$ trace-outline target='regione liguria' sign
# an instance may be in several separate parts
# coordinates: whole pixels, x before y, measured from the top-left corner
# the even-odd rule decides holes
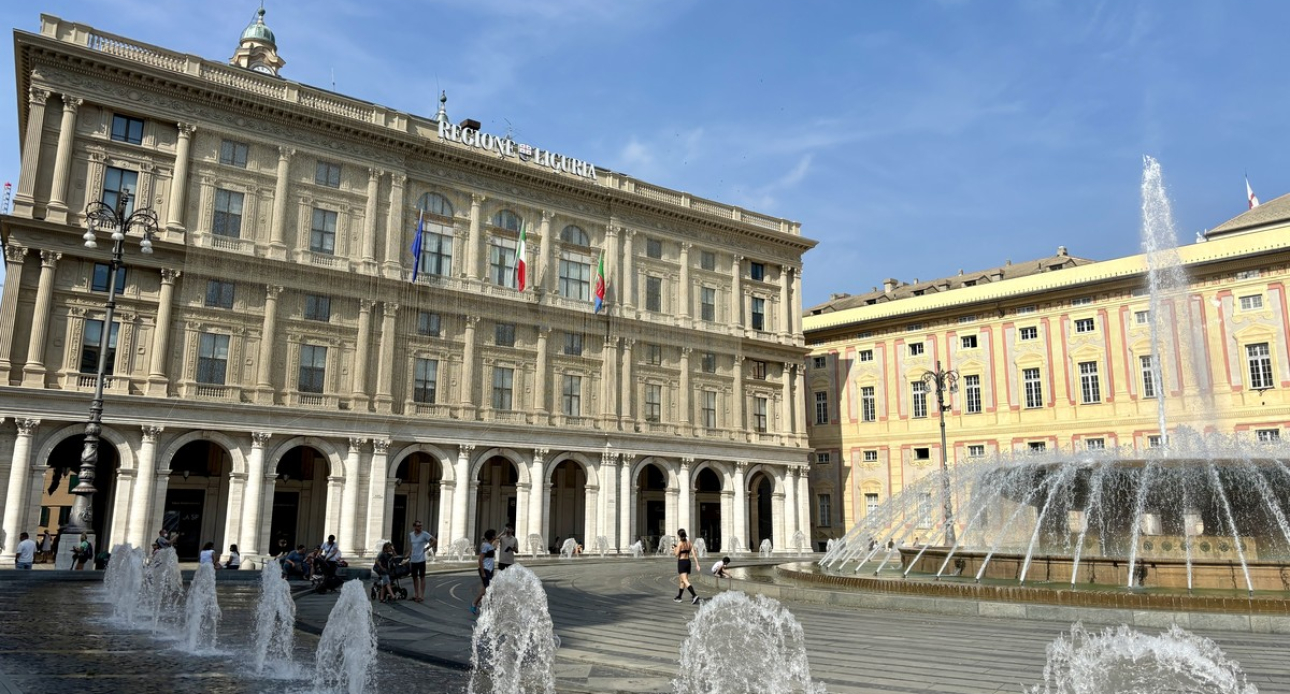
[[[509,137],[501,137],[477,130],[452,124],[441,120],[438,124],[439,139],[471,147],[496,153],[503,157],[514,158],[544,167],[556,172],[565,173],[589,179],[593,181],[597,180],[597,172],[595,166],[586,162],[526,144],[517,143]]]

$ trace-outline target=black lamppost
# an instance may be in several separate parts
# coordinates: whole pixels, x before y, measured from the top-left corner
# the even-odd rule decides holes
[[[152,209],[139,210],[127,215],[130,199],[129,189],[123,189],[118,196],[115,208],[101,201],[92,202],[86,209],[87,231],[83,236],[85,248],[97,248],[97,234],[99,230],[110,232],[113,245],[108,282],[105,322],[100,336],[94,395],[85,432],[84,446],[82,451],[77,486],[69,491],[76,496],[68,523],[61,528],[60,554],[65,554],[76,545],[80,533],[92,534],[93,509],[92,496],[97,491],[94,486],[102,419],[104,381],[115,309],[117,277],[123,262],[124,244],[127,233],[136,230],[141,233],[140,250],[145,254],[151,254],[153,240],[159,230],[158,217]]]
[[[956,539],[952,507],[950,481],[947,460],[947,444],[944,412],[945,394],[957,392],[959,375],[956,370],[943,370],[938,359],[935,371],[925,371],[921,378],[928,389],[935,391],[938,410],[941,444],[941,464],[943,505],[946,546],[954,546]]]

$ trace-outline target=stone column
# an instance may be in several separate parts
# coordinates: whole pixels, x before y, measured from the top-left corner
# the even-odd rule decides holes
[[[680,256],[680,303],[681,309],[680,314],[683,319],[683,323],[688,327],[693,313],[692,306],[692,294],[690,276],[690,254],[693,244],[688,242],[682,242]]]
[[[285,233],[288,198],[290,162],[296,151],[291,147],[279,146],[279,158],[277,166],[269,256],[276,259],[285,259],[286,255]]]
[[[454,539],[452,535],[452,518],[455,506],[455,491],[458,485],[455,478],[452,482],[441,481],[439,489],[439,524],[435,533],[440,553],[446,550]]]
[[[388,451],[391,440],[378,438],[373,440],[373,453],[369,464],[368,481],[368,497],[365,548],[370,552],[378,552],[380,548],[379,542],[383,537],[390,517],[386,515],[387,499],[391,501],[387,492],[387,482],[390,475],[388,468]],[[436,534],[441,531],[435,529]]]
[[[623,270],[619,283],[621,290],[621,304],[628,309],[634,309],[633,294],[632,290],[635,283],[634,270],[634,241],[635,231],[631,229],[624,229],[622,236],[623,249],[622,254],[623,258],[621,266]]]
[[[742,263],[745,257],[735,254],[732,259],[731,270],[732,274],[732,283],[730,311],[730,323],[737,329],[739,334],[743,334],[744,325],[742,315],[743,301],[742,284]]]
[[[338,543],[343,554],[358,555],[362,548],[358,546],[358,494],[361,478],[359,466],[362,448],[367,439],[351,436],[348,440],[348,453],[344,463],[342,501],[340,510]]]
[[[447,541],[449,545],[457,539],[464,537],[469,537],[467,525],[467,515],[468,499],[470,488],[469,477],[470,457],[475,447],[471,445],[459,445],[455,471],[456,487],[453,500],[451,538]]]
[[[772,552],[782,552],[786,550],[788,543],[788,537],[785,533],[785,495],[783,491],[772,492]]]
[[[276,396],[272,380],[274,363],[273,357],[276,335],[276,317],[278,297],[284,289],[280,286],[268,285],[266,289],[265,307],[258,353],[256,399],[258,404],[274,404]]]
[[[617,372],[617,338],[606,336],[604,340],[604,348],[602,356],[602,371],[601,375],[602,383],[601,411],[600,415],[603,426],[607,429],[613,428],[611,424],[617,421],[615,392],[616,392],[615,376]]]
[[[370,166],[365,209],[365,215],[362,242],[362,261],[365,268],[369,271],[373,271],[376,266],[375,254],[376,250],[377,214],[377,198],[380,180],[385,173],[381,170]]]
[[[223,533],[223,545],[231,544],[236,540],[240,540],[241,532],[241,523],[244,517],[243,507],[251,501],[245,495],[247,476],[244,472],[230,471],[229,476],[229,483]],[[249,556],[245,553],[245,549],[239,542],[239,548],[242,552],[243,562],[248,569],[253,568]],[[156,527],[160,527],[159,522]]]
[[[360,308],[354,366],[352,377],[351,391],[353,395],[353,410],[360,412],[369,412],[370,398],[368,394],[367,374],[370,357],[369,353],[371,340],[371,315],[375,302],[365,298],[359,298]]]
[[[471,199],[469,246],[465,277],[477,280],[481,278],[479,267],[483,249],[482,218],[482,205],[486,198],[478,194],[472,194]]]
[[[63,108],[57,145],[51,192],[46,215],[46,221],[57,223],[66,223],[68,211],[67,202],[67,191],[69,181],[77,110],[84,100],[62,94]]]
[[[802,325],[801,321],[800,312],[802,308],[801,304],[802,290],[802,272],[800,268],[795,268],[793,274],[793,292],[789,310],[790,314],[790,335],[795,335]]]
[[[799,501],[798,518],[798,526],[805,536],[805,548],[809,551],[811,547],[811,518],[814,505],[814,500],[809,491],[809,477],[807,468],[798,468],[798,493],[797,497]]]
[[[624,456],[618,471],[619,477],[618,497],[619,509],[619,538],[618,545],[620,552],[627,552],[630,545],[635,541],[632,537],[631,521],[634,510],[634,499],[632,494],[631,465],[631,458]]]
[[[393,369],[394,365],[396,342],[396,320],[399,309],[399,304],[391,302],[385,302],[383,307],[382,330],[375,401],[377,413],[390,413],[392,409],[392,401]]]
[[[798,530],[797,469],[790,466],[784,469],[782,481],[784,492],[784,512],[776,515],[782,515],[784,527],[783,539],[776,542],[776,549],[784,551],[792,549],[792,539]]]
[[[549,353],[549,336],[552,329],[548,326],[538,326],[538,335],[537,362],[534,387],[535,395],[535,401],[534,405],[538,416],[538,424],[547,424],[549,420],[549,410],[547,406],[547,386],[550,376],[548,371]]]
[[[779,431],[788,436],[792,436],[793,406],[792,392],[793,388],[792,367],[790,362],[782,362],[782,381],[781,420]]]
[[[519,546],[516,553],[523,553],[527,547],[528,523],[530,515],[529,509],[532,497],[532,483],[519,482],[516,487],[516,512],[514,530]]]
[[[602,510],[599,534],[605,536],[610,544],[611,549],[617,545],[618,535],[616,531],[618,516],[617,512],[618,496],[618,454],[607,451],[602,454],[600,478],[600,489]]]
[[[555,254],[556,240],[553,235],[551,223],[555,213],[544,210],[541,214],[540,230],[541,240],[541,265],[540,269],[541,275],[535,275],[533,279],[537,280],[540,276],[540,283],[536,281],[532,283],[546,292],[554,293],[558,276],[558,268]]]
[[[800,437],[805,431],[806,411],[805,394],[806,390],[805,371],[794,363],[793,368],[795,375],[794,410],[796,414],[790,432],[795,437]]]
[[[699,537],[696,529],[692,527],[692,511],[691,507],[692,491],[691,468],[695,459],[687,457],[681,459],[678,477],[678,484],[679,490],[677,523],[679,527],[685,528],[691,537]]]
[[[744,367],[745,357],[741,354],[736,354],[734,359],[733,378],[734,389],[733,406],[733,428],[741,438],[746,437],[747,432],[751,430],[749,423],[745,421],[744,409],[745,405],[744,374]]]
[[[135,547],[148,547],[156,531],[160,529],[154,518],[152,505],[156,472],[156,443],[164,428],[157,426],[143,426],[142,431],[142,442],[139,451],[136,475],[136,483],[129,512],[126,540]]]
[[[780,268],[780,331],[781,337],[786,339],[791,333],[791,320],[792,308],[790,302],[790,267],[786,265],[781,265]]]
[[[275,550],[271,547],[261,547],[259,539],[265,534],[261,532],[262,517],[261,512],[267,504],[263,488],[266,477],[271,478],[276,476],[276,470],[265,470],[264,448],[271,435],[269,432],[251,432],[251,449],[248,458],[247,484],[242,509],[243,516],[240,536],[241,540],[239,547],[245,555],[270,554]]]
[[[731,538],[734,537],[734,494],[733,490],[727,489],[722,489],[720,498],[721,518],[720,528],[722,552],[728,554],[731,552]]]
[[[403,221],[404,195],[407,176],[401,173],[392,173],[389,209],[387,217],[384,268],[385,277],[393,279],[402,279],[402,264],[400,260],[404,248]],[[408,255],[411,256],[411,245],[408,243]]]
[[[689,435],[691,431],[692,414],[691,399],[691,388],[690,357],[692,350],[689,346],[681,347],[681,361],[680,374],[681,382],[679,398],[680,404],[680,431],[682,435]]]
[[[4,509],[3,524],[3,549],[0,553],[0,564],[13,565],[19,533],[26,529],[22,527],[25,519],[28,499],[26,498],[31,472],[31,446],[32,440],[41,420],[20,418],[16,420],[17,433],[12,450],[9,481]]]
[[[620,421],[624,423],[622,429],[630,431],[634,429],[631,425],[634,419],[633,412],[633,359],[632,350],[636,339],[630,338],[623,338],[622,376],[619,388],[621,394],[620,415]]]
[[[161,288],[148,377],[148,396],[165,397],[168,393],[168,377],[166,371],[166,362],[169,357],[169,340],[171,328],[175,282],[181,273],[175,269],[163,268],[161,272]]]
[[[546,508],[546,502],[549,497],[549,489],[546,484],[545,459],[550,450],[543,448],[536,448],[533,455],[532,474],[530,480],[532,496],[529,505],[529,514],[528,533],[542,536],[542,546],[545,547],[548,539],[545,532]],[[528,550],[528,538],[523,538],[524,549]]]
[[[750,541],[748,537],[748,502],[745,475],[747,463],[738,460],[734,467],[734,498],[733,503],[734,537],[738,538],[742,546],[747,550]]]
[[[341,524],[342,507],[344,484],[344,475],[332,475],[327,476],[326,501],[324,517],[325,529],[323,533],[324,538],[328,535],[336,535],[338,544],[344,552],[343,535],[340,530]]]
[[[6,265],[6,276],[0,301],[0,326],[15,326],[19,295],[21,290],[25,257],[28,249],[12,241],[4,249]],[[15,336],[12,329],[0,331],[0,386],[9,386],[13,372],[12,351]]]
[[[23,370],[23,386],[41,388],[45,386],[46,369],[44,361],[45,342],[50,310],[53,302],[53,287],[56,265],[62,253],[47,250],[41,252],[41,268],[32,320],[26,363]],[[106,327],[110,339],[111,325]]]
[[[473,401],[475,357],[476,353],[476,327],[479,320],[478,316],[467,316],[465,329],[459,399],[463,419],[473,419],[476,405]],[[459,490],[464,488],[459,485]]]
[[[18,188],[15,192],[13,214],[18,217],[33,217],[35,187],[40,159],[46,104],[50,91],[32,85],[29,89],[29,95],[27,123],[22,150],[22,157]]]
[[[185,230],[185,206],[191,142],[192,136],[195,131],[195,125],[184,123],[177,123],[178,135],[174,173],[171,186],[166,227],[171,230],[180,231]]]

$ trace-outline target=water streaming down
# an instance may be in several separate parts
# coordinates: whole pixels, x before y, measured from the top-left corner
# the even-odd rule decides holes
[[[759,555],[763,557],[767,557],[771,555],[773,548],[773,546],[770,539],[763,539],[759,548]]]
[[[338,599],[329,616],[318,646],[313,681],[316,694],[362,694],[369,690],[374,678],[371,668],[377,654],[377,636],[372,613],[371,602],[361,581],[353,580],[344,583]]]
[[[1049,645],[1043,683],[1026,689],[1026,694],[1108,694],[1118,692],[1137,694],[1257,694],[1257,688],[1249,683],[1237,663],[1227,658],[1213,641],[1192,634],[1175,625],[1159,635],[1147,635],[1124,626],[1090,634],[1077,622],[1069,635],[1063,635]]]
[[[283,576],[281,567],[275,562],[269,562],[262,568],[258,602],[256,606],[254,650],[256,674],[282,679],[295,678],[297,669],[291,655],[294,648],[295,602],[292,598],[289,584]]]
[[[473,542],[468,538],[463,537],[453,541],[447,553],[447,560],[452,561],[468,561],[476,556]]]
[[[548,553],[546,545],[542,535],[534,533],[528,535],[528,545],[529,553],[534,556],[544,555]]]
[[[806,536],[804,532],[797,530],[792,536],[790,545],[791,549],[798,553],[805,552],[808,548]]]
[[[643,543],[639,540],[629,545],[629,550],[634,558],[642,558],[644,555]]]
[[[776,600],[760,595],[751,596],[738,591],[726,591],[705,601],[690,622],[687,637],[680,647],[680,662],[677,679],[673,681],[673,693],[680,694],[787,694],[793,693],[822,694],[825,688],[811,679],[802,626],[790,612]]]
[[[706,542],[701,536],[693,540],[692,545],[694,556],[701,559],[706,557],[708,552]]]
[[[200,564],[189,587],[185,604],[185,625],[181,648],[187,652],[197,654],[215,652],[218,641],[218,626],[221,616],[215,585],[215,570],[213,564]]]
[[[600,557],[603,557],[613,549],[611,540],[607,537],[602,535],[601,536],[597,536],[595,546],[596,551]]]
[[[472,673],[469,688],[470,694],[553,694],[555,690],[553,667],[555,652],[559,647],[559,639],[555,636],[545,590],[540,579],[526,567],[517,564],[500,574],[491,584],[481,604],[480,615],[475,625],[472,638]]]
[[[563,559],[570,559],[578,553],[578,542],[573,538],[568,538],[562,542],[560,549],[560,557]]]
[[[110,561],[104,576],[104,585],[115,617],[131,625],[135,625],[139,617],[140,597],[140,587],[143,581],[144,563],[144,551],[127,543],[113,547]]]
[[[184,623],[185,613],[183,608],[185,598],[182,575],[179,568],[176,552],[173,548],[165,548],[154,553],[144,566],[142,583],[137,586],[137,597],[136,618],[140,626],[149,626],[153,634],[180,630]]]
[[[656,551],[656,555],[671,555],[677,543],[676,537],[671,535],[664,535],[660,537]]]

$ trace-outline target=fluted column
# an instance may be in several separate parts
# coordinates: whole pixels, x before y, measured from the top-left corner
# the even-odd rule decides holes
[[[622,235],[623,250],[622,255],[622,272],[617,284],[621,291],[615,293],[620,295],[623,306],[628,309],[634,309],[633,289],[635,285],[634,266],[634,241],[635,231],[631,229],[624,229]]]
[[[21,418],[16,420],[17,433],[12,450],[10,469],[3,520],[3,549],[0,553],[0,564],[13,564],[20,533],[26,529],[22,527],[25,520],[28,500],[26,496],[31,472],[31,441],[40,423],[39,419]]]
[[[159,426],[143,426],[142,431],[142,442],[139,450],[136,473],[136,482],[130,506],[126,537],[126,541],[136,547],[147,547],[159,527],[153,517],[153,499],[156,474],[156,447],[157,441],[164,428]]]
[[[256,399],[258,404],[273,404],[275,400],[275,393],[272,380],[274,363],[273,356],[276,339],[276,318],[278,297],[284,289],[280,286],[266,285],[265,307],[258,353]]]
[[[634,500],[632,495],[631,464],[631,456],[623,456],[619,470],[618,502],[619,506],[619,534],[618,546],[620,551],[626,551],[635,540],[631,537],[632,533],[631,520],[634,513]]]
[[[343,554],[358,555],[363,548],[359,546],[358,531],[359,526],[358,509],[358,495],[361,478],[359,470],[360,459],[365,438],[351,436],[348,440],[348,450],[344,465],[343,487],[339,523],[340,531],[338,541]]]
[[[4,248],[6,272],[2,295],[0,293],[0,326],[14,326],[16,321],[19,295],[21,290],[25,260],[28,249],[11,240]],[[0,331],[0,386],[9,386],[13,370],[12,353],[15,336],[13,329]]]
[[[617,338],[606,336],[604,340],[604,347],[602,357],[602,373],[601,420],[606,428],[610,428],[610,422],[617,419],[615,412],[617,405],[615,395],[616,390],[615,377],[617,370]]]
[[[744,375],[744,368],[745,356],[737,353],[734,360],[733,377],[734,390],[733,407],[733,428],[741,437],[751,430],[750,422],[746,421],[744,412],[745,404]]]
[[[290,162],[295,153],[294,148],[279,146],[279,158],[277,166],[270,245],[270,256],[279,259],[284,259],[286,255],[285,235],[288,200]]]
[[[791,466],[784,469],[782,480],[784,492],[784,510],[782,514],[784,526],[784,533],[781,540],[776,542],[776,550],[787,551],[794,548],[792,541],[798,529],[797,469]]]
[[[163,268],[161,272],[161,288],[158,306],[158,311],[151,352],[148,382],[148,392],[149,396],[165,397],[168,392],[168,376],[166,372],[166,362],[169,357],[169,340],[171,328],[175,282],[181,273],[175,269]]]
[[[541,260],[540,275],[535,274],[534,279],[541,278],[539,282],[532,283],[541,287],[544,292],[555,293],[558,271],[556,256],[556,240],[552,232],[552,220],[555,214],[545,210],[541,214],[540,230],[541,240]]]
[[[682,242],[680,256],[680,296],[681,316],[684,320],[684,324],[688,327],[689,321],[693,314],[692,305],[692,294],[690,276],[690,254],[693,244],[688,242]]]
[[[772,513],[772,550],[776,552],[784,551],[789,542],[789,538],[786,534],[785,525],[785,495],[783,491],[774,491],[772,495],[771,503]]]
[[[745,476],[747,463],[740,461],[735,463],[734,470],[734,499],[733,503],[734,535],[739,541],[741,546],[747,549],[750,541],[748,537],[748,501]]]
[[[386,482],[390,475],[388,469],[388,451],[391,440],[378,438],[373,440],[373,453],[369,464],[368,481],[368,495],[365,548],[370,554],[380,550],[380,540],[384,538],[386,528],[389,522],[389,517],[386,513],[388,495]],[[439,538],[445,546],[450,542],[443,538]],[[434,532],[438,534],[439,530],[434,528]]]
[[[466,518],[467,514],[468,498],[471,487],[469,476],[470,457],[475,447],[471,445],[463,444],[458,447],[458,454],[455,471],[456,487],[453,500],[451,538],[450,543],[461,537],[469,537]]]
[[[542,547],[546,546],[548,540],[545,525],[546,515],[545,510],[549,491],[546,485],[545,458],[550,450],[543,448],[534,449],[531,480],[531,497],[529,505],[529,514],[528,533],[542,536]],[[527,549],[528,537],[524,540],[524,549]]]
[[[794,363],[793,368],[795,375],[794,404],[793,408],[796,414],[790,432],[795,437],[801,436],[805,431],[806,404],[805,399],[806,385],[804,369]]]
[[[405,247],[403,243],[404,237],[403,220],[405,185],[407,178],[406,174],[396,173],[391,173],[391,186],[386,227],[384,270],[385,277],[395,279],[402,278],[402,265],[400,258]],[[407,244],[409,258],[411,245]]]
[[[392,412],[392,401],[393,371],[395,355],[396,331],[396,320],[399,309],[399,304],[386,301],[383,307],[382,328],[378,369],[378,380],[375,399],[377,412],[388,413]]]
[[[463,349],[462,372],[460,382],[459,402],[466,419],[473,419],[476,405],[473,401],[475,361],[476,349],[476,327],[479,320],[478,316],[467,316],[465,330]]]
[[[793,388],[792,365],[785,361],[782,365],[782,382],[781,417],[780,432],[787,436],[791,436],[793,431],[792,427],[793,417],[793,401],[792,392]]]
[[[680,528],[685,528],[691,537],[698,537],[697,529],[692,527],[692,511],[691,507],[692,491],[691,469],[695,459],[687,457],[681,459],[678,477],[679,494],[677,523]]]
[[[731,271],[732,275],[732,285],[730,311],[730,323],[739,330],[741,335],[744,326],[742,309],[743,305],[742,278],[742,263],[745,257],[735,254],[732,259]]]
[[[69,181],[77,110],[84,100],[62,94],[63,108],[57,145],[51,192],[46,215],[46,221],[64,224],[67,220],[67,192]]]
[[[690,432],[692,419],[690,357],[693,348],[686,346],[681,348],[681,357],[680,378],[681,382],[679,398],[680,404],[680,425],[682,434],[688,435]]]
[[[617,544],[618,534],[616,531],[618,518],[617,510],[618,500],[618,454],[607,451],[602,454],[600,475],[601,515],[599,535],[605,536],[610,544],[611,551]]]
[[[365,208],[365,215],[362,240],[362,262],[370,270],[374,269],[376,261],[377,201],[380,179],[385,174],[382,170],[373,167],[369,169],[369,178]]]
[[[786,265],[780,265],[780,317],[780,332],[782,337],[787,338],[791,332],[791,318],[792,310],[790,302],[790,267]]]
[[[367,373],[370,356],[371,330],[371,315],[375,302],[369,299],[363,298],[359,300],[360,309],[356,350],[351,388],[353,395],[353,410],[361,412],[365,412],[369,410],[370,399],[368,393]]]
[[[793,272],[793,293],[790,303],[789,314],[791,315],[789,333],[795,335],[801,326],[801,318],[800,313],[803,308],[801,304],[802,298],[802,270],[796,267]]]
[[[732,551],[731,539],[734,535],[734,492],[730,489],[722,489],[720,493],[720,511],[721,515],[720,530],[720,547],[723,552],[728,554]]]
[[[27,361],[23,370],[23,386],[44,388],[46,368],[44,362],[46,335],[53,298],[53,287],[56,265],[62,253],[47,250],[41,252],[41,266],[27,354]],[[108,331],[109,339],[111,326],[105,326]]]
[[[452,532],[452,518],[455,506],[454,500],[457,487],[459,482],[455,479],[450,482],[444,481],[439,484],[439,511],[438,528],[434,531],[439,544],[440,553],[449,546],[454,539]]]
[[[251,451],[247,459],[247,483],[242,508],[242,522],[239,548],[245,555],[255,555],[263,552],[268,555],[274,548],[260,546],[261,528],[262,519],[261,512],[265,505],[263,486],[266,475],[264,455],[264,448],[271,435],[269,432],[251,432]],[[273,476],[274,471],[267,471],[268,476]]]
[[[623,338],[622,376],[619,388],[621,394],[620,415],[620,421],[624,422],[624,428],[628,430],[633,428],[627,424],[633,421],[633,361],[634,363],[632,352],[635,340],[631,338]]]
[[[167,228],[172,230],[181,231],[185,230],[185,206],[190,153],[192,135],[195,131],[195,125],[184,123],[177,123],[178,136],[174,174],[171,182],[170,201],[168,208]]]
[[[798,468],[798,491],[797,495],[798,503],[798,527],[805,536],[804,547],[806,551],[811,551],[811,519],[814,506],[814,498],[810,495],[809,486],[809,476],[806,468]]]
[[[32,85],[29,89],[27,125],[24,137],[21,166],[18,187],[15,193],[13,212],[15,216],[32,218],[34,209],[34,194],[41,153],[41,143],[45,118],[46,102],[51,92]]]
[[[549,352],[549,336],[552,329],[548,326],[538,326],[538,337],[537,362],[534,387],[535,393],[535,409],[542,425],[548,422],[549,410],[547,404],[547,393],[550,376],[548,372]]]
[[[480,260],[483,252],[482,215],[482,205],[486,198],[478,194],[473,194],[471,198],[470,219],[470,228],[468,260],[466,270],[466,277],[477,280],[481,278],[480,269]]]

